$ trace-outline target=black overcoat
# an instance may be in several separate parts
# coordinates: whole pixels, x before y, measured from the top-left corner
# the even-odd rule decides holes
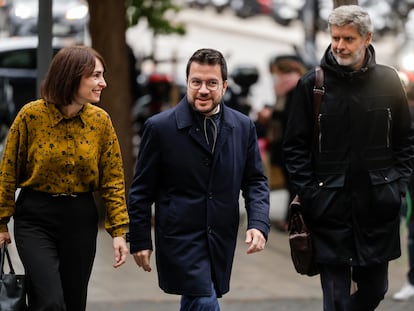
[[[241,189],[245,199],[248,221],[248,229],[253,228],[259,229],[267,237],[269,229],[269,188],[263,171],[254,124],[248,117],[221,104],[222,115],[215,152],[212,154],[205,142],[204,135],[185,97],[176,107],[153,116],[146,122],[136,168],[136,173],[130,190],[128,206],[130,218],[130,247],[132,253],[145,249],[152,249],[152,244],[150,227],[151,205],[155,201],[155,254],[160,287],[167,293],[186,295],[211,295],[211,281],[214,281],[218,297],[228,292],[239,223],[239,198]]]
[[[306,220],[314,233],[314,241],[318,262],[363,265],[388,261],[400,256],[399,213],[402,196],[405,192],[408,178],[412,169],[413,155],[413,132],[411,128],[410,114],[403,86],[396,70],[390,67],[376,64],[374,49],[370,45],[367,51],[365,66],[360,70],[352,72],[336,63],[328,47],[321,62],[325,78],[324,82],[325,92],[319,113],[315,116],[312,94],[315,78],[313,69],[301,78],[295,90],[292,110],[290,114],[284,144],[284,152],[288,169],[293,183],[302,200]]]

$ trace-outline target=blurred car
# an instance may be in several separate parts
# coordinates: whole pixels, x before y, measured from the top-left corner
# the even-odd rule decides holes
[[[231,0],[184,0],[184,6],[187,7],[199,9],[204,9],[208,7],[213,7],[216,11],[216,12],[220,13],[230,6],[230,4]]]
[[[231,0],[211,0],[211,4],[215,9],[218,13],[224,12],[223,11],[227,8],[231,6],[230,5]]]
[[[8,130],[16,115],[23,105],[37,98],[37,58],[38,36],[30,37],[13,37],[0,39],[0,157],[3,150]],[[53,38],[53,54],[56,54],[62,47],[76,44],[76,41],[70,38]]]
[[[89,16],[88,11],[88,6],[86,0],[53,0],[52,4],[53,26],[52,32],[54,36],[82,36],[84,35]],[[12,0],[7,5],[7,30],[10,36],[27,36],[37,34],[37,24],[39,8],[39,4],[38,0]]]
[[[232,0],[230,4],[231,9],[234,11],[235,15],[242,18],[246,18],[258,15],[271,15],[273,10],[273,0]]]
[[[37,98],[37,57],[38,37],[12,37],[10,38],[0,38],[0,124],[5,124],[10,125],[17,113],[23,105]],[[62,47],[75,44],[76,40],[56,38],[53,41],[53,54],[56,54]]]
[[[210,0],[185,0],[184,5],[191,8],[203,9],[210,5]]]
[[[301,12],[303,7],[305,3],[305,0],[273,0],[273,8],[272,6],[274,20],[281,25],[288,26],[292,21],[300,19]]]

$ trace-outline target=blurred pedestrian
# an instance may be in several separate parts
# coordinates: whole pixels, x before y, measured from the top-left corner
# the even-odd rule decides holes
[[[145,271],[151,271],[150,259],[153,249],[151,234],[151,206],[155,202],[155,250],[159,285],[166,293],[181,295],[181,310],[220,310],[218,298],[229,291],[229,284],[239,225],[239,194],[241,190],[244,197],[247,216],[246,244],[248,254],[264,250],[269,229],[269,188],[263,171],[254,123],[247,116],[224,105],[223,98],[228,83],[226,61],[221,53],[212,49],[199,49],[188,60],[186,72],[187,88],[186,96],[174,107],[149,118],[145,124],[133,182],[130,190],[128,209],[131,221],[129,231],[130,250],[138,266]]]
[[[294,94],[294,103],[289,117],[284,144],[287,168],[302,203],[305,220],[313,234],[313,239],[322,287],[324,310],[374,310],[380,303],[388,289],[388,262],[401,256],[399,228],[401,203],[413,165],[413,133],[405,91],[396,69],[376,63],[374,49],[371,44],[373,29],[369,14],[362,8],[355,5],[346,5],[335,8],[328,19],[331,42],[320,63],[324,73],[325,94],[317,117],[313,109],[313,90],[315,82],[315,71],[311,70],[300,79]],[[357,291],[351,292],[351,280],[355,282]]]
[[[41,89],[41,99],[30,102],[20,110],[11,127],[0,168],[0,243],[12,243],[7,224],[13,216],[16,246],[27,277],[29,310],[44,310],[79,311],[86,310],[87,290],[95,255],[98,226],[98,214],[93,195],[93,191],[100,191],[107,212],[106,229],[113,239],[115,268],[124,264],[128,253],[125,237],[128,223],[125,195],[123,168],[119,143],[109,115],[102,109],[92,104],[99,102],[102,90],[107,86],[104,76],[105,66],[103,58],[94,50],[88,47],[78,46],[64,48],[53,58]],[[16,202],[15,195],[17,188],[22,188]]]
[[[293,91],[296,86],[298,81],[302,75],[306,73],[307,69],[304,63],[300,57],[296,55],[279,55],[272,60],[270,64],[270,71],[272,75],[274,83],[274,92],[276,96],[276,101],[275,106],[271,107],[272,111],[271,117],[268,123],[266,136],[268,142],[267,147],[269,158],[269,172],[268,177],[271,190],[278,189],[286,189],[289,194],[288,204],[292,201],[296,193],[292,187],[288,173],[286,169],[282,145],[289,112],[292,105],[292,99]],[[276,228],[283,231],[287,231],[287,217],[288,206],[286,204],[283,219],[274,223]]]

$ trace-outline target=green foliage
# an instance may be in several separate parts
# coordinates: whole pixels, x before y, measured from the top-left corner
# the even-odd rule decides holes
[[[171,34],[173,33],[183,35],[185,34],[185,28],[183,24],[175,24],[166,17],[167,14],[174,14],[180,12],[180,7],[173,3],[174,0],[125,0],[126,2],[127,13],[130,26],[136,25],[141,18],[146,18],[148,22],[148,26],[154,31],[154,35],[161,34]]]

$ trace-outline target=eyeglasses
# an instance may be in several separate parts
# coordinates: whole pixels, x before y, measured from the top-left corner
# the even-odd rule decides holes
[[[202,86],[204,82],[205,84],[207,89],[211,91],[217,91],[219,87],[220,83],[219,81],[215,79],[211,79],[206,81],[204,81],[197,79],[191,79],[188,84],[190,88],[194,90],[199,90]]]

